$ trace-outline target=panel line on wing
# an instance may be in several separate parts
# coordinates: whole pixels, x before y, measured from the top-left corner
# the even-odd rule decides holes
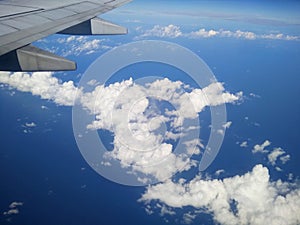
[[[45,9],[38,9],[34,10],[23,12],[12,14],[8,15],[0,16],[0,19],[8,18],[16,16],[28,14],[33,13],[40,12],[44,10]]]

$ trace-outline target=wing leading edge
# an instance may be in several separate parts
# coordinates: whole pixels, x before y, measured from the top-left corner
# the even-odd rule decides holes
[[[72,70],[76,70],[76,63],[31,45],[31,43],[54,33],[82,35],[126,34],[128,29],[98,18],[97,15],[101,14],[114,9],[130,1],[131,0],[93,0],[87,1],[71,0],[67,0],[62,3],[58,1],[28,0],[29,1],[14,0],[12,5],[12,0],[4,0],[0,2],[0,70],[5,71],[49,71]]]

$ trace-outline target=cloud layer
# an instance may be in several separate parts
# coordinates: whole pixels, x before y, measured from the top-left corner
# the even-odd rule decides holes
[[[33,95],[39,96],[42,99],[52,100],[59,105],[72,106],[74,102],[76,94],[79,90],[75,87],[73,81],[64,82],[64,83],[60,82],[58,78],[52,76],[52,73],[46,72],[38,72],[30,74],[21,72],[17,72],[12,74],[8,72],[1,72],[0,77],[0,82],[8,85],[11,87],[23,92],[29,92]]]
[[[0,82],[20,91],[29,92],[44,99],[51,100],[59,105],[72,106],[77,102],[90,113],[95,115],[95,120],[88,125],[86,129],[101,129],[108,130],[114,133],[114,149],[106,154],[107,164],[112,160],[118,161],[124,167],[128,168],[133,172],[140,172],[154,177],[162,182],[156,185],[148,186],[145,192],[139,201],[144,202],[148,213],[152,215],[153,211],[149,203],[156,201],[161,215],[175,215],[175,208],[191,207],[195,210],[184,214],[183,219],[186,223],[192,222],[200,212],[211,213],[216,223],[226,224],[298,224],[300,220],[300,190],[291,184],[280,181],[271,181],[268,169],[261,165],[255,166],[252,171],[240,176],[236,176],[223,179],[204,179],[199,175],[189,181],[182,179],[176,182],[172,180],[163,181],[178,171],[184,171],[196,166],[196,162],[190,159],[190,155],[196,155],[200,153],[201,142],[199,137],[189,138],[188,131],[192,127],[184,128],[185,121],[198,119],[198,114],[206,107],[215,106],[226,103],[233,103],[241,99],[242,93],[233,94],[226,91],[221,83],[213,83],[202,89],[192,89],[180,81],[172,81],[168,79],[157,80],[143,85],[136,84],[132,79],[114,83],[107,86],[101,85],[94,81],[88,83],[93,86],[93,91],[87,92],[75,86],[72,81],[62,82],[51,73],[7,73],[1,72]],[[267,158],[272,166],[279,158],[283,164],[290,158],[281,148],[275,148],[271,151],[265,149],[272,143],[266,140],[263,144],[254,146],[253,152],[269,153]],[[184,151],[179,154],[173,152],[173,145],[167,141],[183,138]],[[173,108],[165,108],[164,111],[159,111],[156,104],[163,101],[170,102]],[[15,202],[5,215],[17,214],[18,210]],[[224,129],[230,127],[231,121],[223,125]],[[29,123],[25,126],[34,127],[35,123]],[[247,147],[247,141],[241,145]],[[216,174],[218,175],[225,171],[221,170]]]
[[[286,35],[282,33],[259,34],[249,31],[236,30],[234,31],[221,29],[217,30],[212,29],[208,30],[201,28],[195,31],[189,32],[183,32],[180,27],[172,24],[166,26],[156,25],[152,28],[145,31],[141,34],[139,38],[150,37],[170,38],[174,38],[183,37],[196,39],[199,38],[211,38],[215,37],[222,38],[232,38],[250,40],[263,39],[276,40],[280,40],[291,41],[300,40],[300,36]]]
[[[161,181],[171,176],[178,171],[188,170],[197,164],[189,158],[194,154],[199,154],[201,144],[199,138],[191,128],[186,122],[194,120],[197,125],[198,115],[205,107],[215,106],[227,103],[234,103],[242,97],[242,93],[233,94],[226,91],[221,83],[213,83],[202,89],[193,89],[180,81],[172,81],[166,78],[142,85],[138,85],[131,79],[105,86],[92,82],[88,84],[94,84],[94,91],[86,92],[76,87],[72,81],[62,82],[50,73],[29,73],[3,73],[0,77],[0,82],[7,84],[11,87],[24,92],[29,92],[42,98],[51,100],[60,105],[72,106],[77,102],[91,114],[95,115],[95,120],[88,125],[87,129],[99,129],[111,131],[114,135],[114,150],[105,154],[106,162],[101,162],[109,165],[111,160],[118,160],[122,167],[128,168],[132,171],[150,175]],[[177,141],[183,140],[178,154],[174,154],[175,148],[169,141]],[[163,102],[169,102],[173,107],[160,109],[157,105],[167,104]],[[229,126],[231,122],[224,125],[224,129]]]
[[[270,176],[267,168],[257,164],[252,171],[240,176],[236,176],[219,180],[218,179],[208,180],[202,179],[198,176],[188,182],[181,180],[177,183],[170,180],[163,183],[148,187],[146,191],[139,200],[148,204],[152,201],[158,201],[172,208],[193,207],[196,211],[187,219],[192,220],[200,209],[212,214],[214,220],[218,223],[228,225],[236,225],[247,224],[256,225],[267,224],[278,225],[299,224],[300,220],[300,189],[296,189],[292,186],[279,180],[275,182],[270,181]]]
[[[67,56],[74,55],[72,56],[88,55],[92,54],[96,52],[108,50],[112,48],[109,44],[110,40],[106,38],[97,38],[86,36],[74,36],[56,35],[57,38],[53,39],[49,38],[40,40],[37,41],[37,43],[41,44],[43,48],[51,52],[61,55],[65,57]],[[44,43],[48,43],[45,46]],[[49,50],[49,46],[53,46],[50,48]],[[59,44],[61,45],[56,45]]]

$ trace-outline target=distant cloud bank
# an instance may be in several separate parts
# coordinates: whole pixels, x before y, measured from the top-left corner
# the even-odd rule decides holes
[[[174,38],[183,37],[196,39],[199,38],[211,38],[215,37],[224,38],[232,38],[249,40],[264,39],[275,40],[296,41],[300,40],[299,36],[288,35],[281,33],[259,34],[253,32],[247,31],[237,30],[233,31],[221,29],[217,30],[212,29],[208,30],[201,28],[195,31],[184,33],[179,26],[171,24],[166,26],[156,25],[152,28],[145,31],[137,38],[153,37],[170,38]]]

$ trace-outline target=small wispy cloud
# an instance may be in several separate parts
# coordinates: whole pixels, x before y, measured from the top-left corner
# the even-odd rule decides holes
[[[265,149],[271,145],[271,143],[268,139],[261,144],[257,144],[253,147],[252,152],[253,153],[263,153],[267,154],[267,159],[270,164],[275,167],[276,165],[276,169],[279,171],[281,171],[281,169],[277,166],[278,158],[281,162],[281,164],[285,164],[286,162],[290,160],[290,155],[286,154],[286,151],[280,147],[275,147],[271,150]],[[246,142],[245,146],[247,144]],[[241,144],[242,145],[244,142]]]
[[[30,128],[38,126],[33,122],[29,123],[25,123],[25,125],[23,126]]]
[[[68,36],[70,37],[62,38],[58,38],[56,41],[60,44],[64,44],[65,46],[62,53],[63,56],[76,55],[74,56],[83,55],[88,55],[97,52],[97,51],[111,49],[112,47],[106,44],[107,40],[108,39],[100,39],[96,38],[92,39],[87,36]],[[57,52],[60,49],[56,49]]]
[[[261,144],[256,144],[252,150],[252,153],[256,153],[260,152],[261,153],[265,153],[269,151],[265,149],[267,148],[265,147],[267,147],[272,144],[271,143],[269,140],[266,140],[265,142],[260,145]]]
[[[279,158],[282,164],[284,164],[288,161],[290,160],[290,155],[283,155],[287,153],[281,148],[279,146],[278,148],[274,148],[273,151],[268,154],[268,160],[270,164],[271,162],[271,165],[275,166],[276,164],[277,159]]]
[[[239,146],[244,148],[248,147],[248,142],[246,141],[244,141],[240,144],[241,145]]]
[[[22,207],[24,203],[22,202],[13,202],[9,205],[9,209],[8,210],[3,212],[3,215],[14,215],[19,214],[19,208],[21,205]]]

